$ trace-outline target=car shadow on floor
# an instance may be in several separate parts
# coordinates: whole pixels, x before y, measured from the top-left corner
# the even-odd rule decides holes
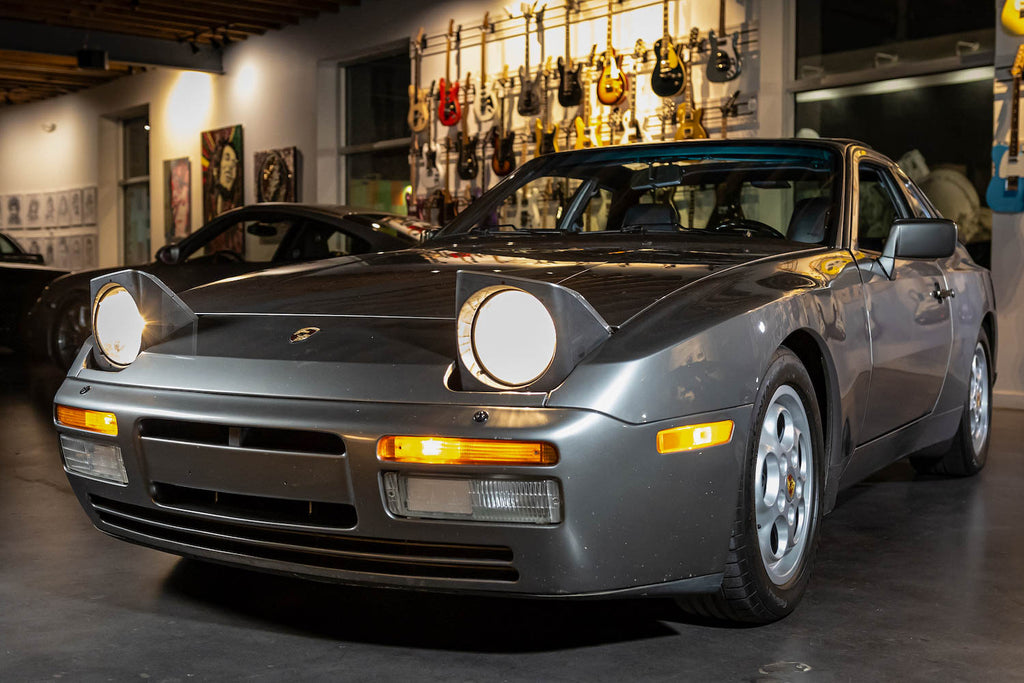
[[[344,641],[480,653],[521,653],[550,651],[678,635],[672,624],[717,625],[682,613],[670,599],[589,600],[508,598],[345,586],[258,572],[183,558],[166,579],[164,589],[174,601],[186,600],[248,620],[254,620],[285,631]]]

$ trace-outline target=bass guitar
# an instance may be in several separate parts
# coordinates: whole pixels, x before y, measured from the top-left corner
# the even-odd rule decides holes
[[[425,43],[425,36],[424,29],[420,28],[418,34],[413,40],[412,46],[415,60],[415,83],[408,85],[410,104],[407,120],[412,131],[416,133],[422,132],[428,125],[429,106],[428,91],[420,87],[421,81],[421,70],[422,54]]]
[[[476,94],[476,100],[473,109],[474,115],[478,123],[482,124],[492,120],[495,114],[494,98],[487,82],[486,55],[487,37],[492,27],[489,18],[489,13],[485,13],[481,33],[481,59],[480,86]]]
[[[678,106],[676,111],[677,127],[675,135],[675,140],[696,139],[701,139],[709,137],[702,123],[704,109],[696,107],[694,98],[692,78],[687,80],[687,97]],[[691,37],[695,37],[694,32],[698,30],[696,28],[691,31]]]
[[[514,146],[515,140],[515,135],[511,128],[511,112],[509,112],[509,122],[506,127],[505,119],[506,99],[506,90],[508,82],[507,65],[503,70],[502,76],[499,80],[497,94],[500,105],[500,117],[498,122],[491,130],[491,142],[493,149],[493,154],[491,160],[491,167],[496,176],[502,177],[509,174],[516,166]]]
[[[453,83],[450,78],[450,59],[452,40],[454,33],[454,20],[450,20],[448,32],[446,36],[446,65],[445,78],[441,79],[439,89],[438,119],[446,126],[453,126],[458,123],[462,115],[461,107],[458,97],[459,84],[457,80]]]
[[[436,219],[434,222],[439,225],[443,225],[454,218],[457,213],[457,205],[452,196],[450,189],[449,175],[450,159],[450,138],[445,137],[445,174],[444,186],[439,188],[433,192],[429,203],[436,211]]]
[[[727,34],[725,28],[725,0],[720,0],[719,25],[718,34],[713,30],[709,31],[710,55],[707,65],[706,76],[710,82],[725,82],[735,79],[740,74],[742,66],[738,51],[738,33]]]
[[[536,132],[536,152],[537,156],[552,153],[559,151],[557,141],[558,125],[550,123],[550,110],[548,90],[546,86],[547,75],[550,64],[550,60],[543,68],[545,76],[545,83],[544,94],[542,98],[542,108],[543,116],[535,120]]]
[[[654,52],[656,57],[656,61],[652,74],[652,90],[661,98],[673,97],[682,92],[686,84],[687,76],[686,66],[679,53],[679,47],[673,44],[669,29],[669,0],[663,0],[663,37],[655,42]]]
[[[468,134],[467,117],[463,116],[461,120],[461,131],[456,143],[458,155],[457,164],[458,176],[464,180],[473,180],[479,173],[479,165],[476,155],[476,149],[479,134],[474,134],[471,138]],[[471,79],[468,72],[466,80],[467,87],[463,87],[463,110],[468,106],[468,85]]]
[[[424,185],[432,187],[436,186],[440,181],[440,170],[437,163],[437,148],[432,142],[436,135],[436,119],[433,115],[433,107],[429,106],[437,95],[436,82],[432,82],[430,88],[428,99],[428,118],[431,131],[427,136],[427,140],[421,149],[421,154],[423,161],[425,178]]]
[[[1019,107],[1021,76],[1024,71],[1024,44],[1018,47],[1011,71],[1013,79],[1009,95],[1011,104],[1009,145],[996,145],[991,152],[995,170],[986,192],[986,200],[993,211],[1003,213],[1016,213],[1024,210],[1024,185],[1020,181],[1023,165],[1020,160],[1019,125]]]
[[[557,61],[557,68],[559,76],[559,85],[557,97],[559,104],[565,108],[578,106],[582,99],[582,91],[581,76],[582,64],[574,65],[571,56],[571,44],[570,35],[571,13],[579,11],[579,0],[567,0],[565,22],[565,52],[564,57],[559,57]]]
[[[619,144],[627,144],[641,142],[651,142],[652,138],[647,132],[642,121],[638,116],[636,102],[636,88],[630,90],[630,96],[631,104],[630,109],[625,115],[623,120],[624,128],[624,132]]]
[[[521,89],[517,107],[518,113],[524,117],[534,116],[540,112],[541,102],[542,76],[542,69],[538,68],[537,77],[531,82],[530,77],[530,23],[534,15],[534,6],[524,2],[521,6],[526,23],[525,64],[519,68],[519,73]]]
[[[607,47],[601,59],[600,66],[600,74],[597,84],[597,100],[607,106],[615,106],[624,101],[628,88],[628,80],[622,69],[622,55],[617,55],[612,43],[612,25],[614,9],[614,0],[608,0]]]

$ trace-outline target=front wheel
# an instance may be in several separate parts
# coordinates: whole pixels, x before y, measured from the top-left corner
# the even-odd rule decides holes
[[[91,334],[90,305],[88,296],[83,293],[76,293],[63,302],[58,310],[52,333],[51,345],[53,361],[62,369],[66,370],[70,368],[81,346]]]
[[[806,370],[798,358],[788,349],[778,349],[769,365],[754,405],[754,416],[738,499],[737,511],[730,542],[722,587],[715,594],[682,598],[679,603],[686,610],[704,616],[735,622],[770,623],[791,613],[806,589],[817,541],[821,510],[821,493],[824,471],[822,426],[813,386]]]

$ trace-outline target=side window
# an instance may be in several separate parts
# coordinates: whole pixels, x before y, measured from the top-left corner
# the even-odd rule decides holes
[[[0,254],[13,254],[18,253],[14,246],[7,238],[0,234]]]
[[[869,165],[861,165],[859,171],[857,238],[859,248],[875,251],[881,251],[889,234],[893,220],[906,215],[906,209],[896,194],[891,176],[881,168]]]
[[[208,259],[216,255],[218,259],[237,260],[252,263],[266,263],[271,261],[285,233],[291,224],[289,221],[280,222],[258,221],[240,221],[233,224],[205,245],[197,249],[188,257],[189,261]]]
[[[898,178],[903,186],[909,201],[911,209],[915,217],[922,218],[941,218],[940,214],[933,206],[921,190],[905,175],[899,174]]]
[[[366,240],[329,225],[309,221],[298,230],[285,246],[285,251],[278,256],[279,261],[303,261],[365,253],[371,250],[371,246]]]

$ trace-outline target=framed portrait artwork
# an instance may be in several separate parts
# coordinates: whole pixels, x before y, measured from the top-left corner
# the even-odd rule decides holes
[[[242,125],[235,125],[201,133],[203,204],[204,209],[203,220],[204,224],[225,211],[243,205],[243,146]]]
[[[256,152],[254,157],[255,163],[256,202],[297,202],[298,172],[299,153],[296,147],[285,148]]]
[[[82,189],[82,225],[93,225],[97,223],[97,186],[91,186]]]
[[[170,243],[176,242],[192,232],[191,211],[191,164],[189,158],[183,157],[164,161],[165,191],[164,195],[165,213],[165,242]]]

